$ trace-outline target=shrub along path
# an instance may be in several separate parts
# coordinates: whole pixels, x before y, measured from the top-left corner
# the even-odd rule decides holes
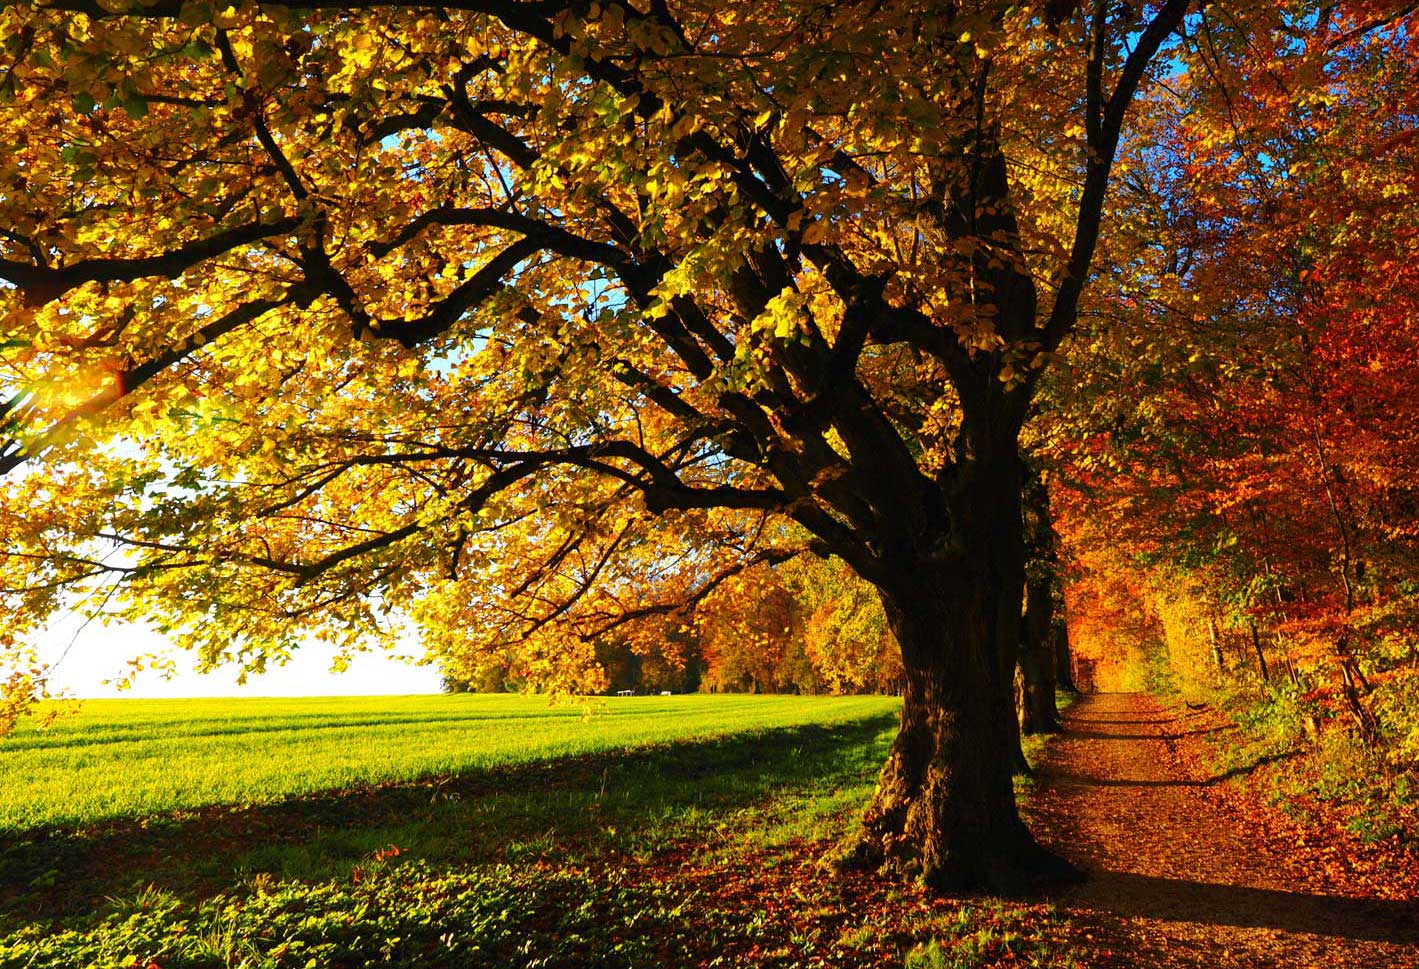
[[[1242,793],[1208,770],[1202,751],[1203,736],[1219,727],[1207,714],[1175,713],[1153,698],[1139,694],[1101,694],[1084,697],[1065,714],[1066,732],[1049,745],[1029,810],[1036,831],[1091,876],[1057,900],[1076,925],[1071,933],[1089,965],[1183,967],[1419,967],[1419,879],[1409,878],[1408,898],[1374,898],[1372,887],[1337,878],[1328,854],[1316,846],[1293,846],[1282,852],[1275,838],[1261,838],[1238,817]]]

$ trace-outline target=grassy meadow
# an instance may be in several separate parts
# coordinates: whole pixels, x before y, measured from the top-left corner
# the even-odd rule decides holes
[[[459,773],[678,741],[797,726],[848,723],[891,713],[899,701],[882,697],[712,696],[630,697],[552,702],[538,696],[465,694],[449,696],[131,700],[92,700],[42,730],[30,719],[0,745],[0,832],[52,825],[75,825],[211,805],[264,803],[295,795]]]
[[[1052,912],[1042,905],[933,899],[914,886],[831,870],[826,860],[853,829],[896,729],[896,699],[728,696],[612,698],[590,706],[514,696],[92,702],[45,731],[29,726],[1,744],[0,969],[310,969],[314,967],[573,966],[1068,966]]]

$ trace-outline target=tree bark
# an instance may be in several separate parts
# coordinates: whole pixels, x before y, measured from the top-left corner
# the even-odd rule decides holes
[[[1015,677],[1021,650],[1024,621],[1021,608],[1022,595],[1026,584],[1028,554],[1023,505],[1024,467],[1016,454],[1017,446],[1009,448],[1008,472],[1004,474],[992,501],[980,500],[974,505],[983,518],[990,514],[994,516],[995,526],[984,534],[984,543],[974,551],[979,561],[990,561],[987,595],[993,597],[995,605],[994,623],[988,634],[989,642],[994,644],[997,670],[995,681],[999,715],[1007,732],[1012,774],[1029,774],[1030,768],[1023,752],[1021,721],[1016,714]]]
[[[1012,775],[1027,776],[1033,772],[1023,750],[1023,736],[1025,732],[1019,712],[1024,702],[1023,696],[1025,687],[1017,668],[1009,683],[1010,701],[1005,708],[1007,712],[1005,728],[1008,736],[1007,749],[1009,753]]]
[[[1258,662],[1259,669],[1263,682],[1269,684],[1270,680],[1269,671],[1255,621],[1248,619],[1255,654]]]
[[[1038,468],[1031,468],[1022,488],[1022,541],[1028,563],[1025,568],[1025,605],[1020,625],[1018,718],[1022,733],[1029,734],[1059,731],[1058,714],[1055,701],[1056,667],[1053,642],[1054,596],[1058,567],[1057,542],[1050,511],[1048,490]]]
[[[1073,692],[1078,692],[1073,673],[1073,664],[1069,637],[1067,617],[1064,613],[1061,600],[1056,606],[1052,632],[1054,647],[1056,682],[1060,688]]]
[[[1011,684],[1001,671],[998,626],[1000,591],[990,575],[988,552],[946,575],[918,571],[882,593],[889,621],[902,649],[906,684],[901,725],[866,813],[852,859],[860,865],[918,878],[937,891],[953,893],[983,890],[1005,894],[1025,893],[1041,878],[1067,878],[1076,872],[1037,843],[1018,815],[1012,781],[1013,705],[1007,703]],[[953,590],[944,600],[941,589]]]
[[[1226,669],[1215,617],[1209,617],[1207,621],[1210,644],[1214,663],[1219,682],[1225,677]]]
[[[1031,579],[1027,586],[1022,645],[1019,660],[1021,687],[1019,718],[1021,730],[1024,734],[1052,733],[1060,730],[1056,699],[1056,677],[1053,632],[1053,601],[1050,575],[1043,574]]]

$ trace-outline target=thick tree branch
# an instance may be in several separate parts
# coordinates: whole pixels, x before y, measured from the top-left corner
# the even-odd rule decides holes
[[[0,277],[21,289],[28,305],[43,305],[88,282],[125,282],[148,277],[175,278],[202,262],[246,245],[291,233],[300,226],[300,219],[292,216],[268,222],[259,219],[218,232],[207,238],[191,241],[166,252],[150,256],[85,259],[59,268],[53,268],[0,259]]]
[[[1043,346],[1049,350],[1055,349],[1075,325],[1080,300],[1098,242],[1111,172],[1126,113],[1151,62],[1167,37],[1178,29],[1193,0],[1167,0],[1138,37],[1136,44],[1127,57],[1114,91],[1103,104],[1095,124],[1086,125],[1089,155],[1086,165],[1085,183],[1081,195],[1071,253],[1056,287],[1055,301],[1043,335]],[[1086,107],[1099,108],[1100,91],[1093,91],[1086,101]],[[1103,68],[1090,63],[1090,85],[1102,84],[1095,73]],[[1106,26],[1096,19],[1096,30]]]

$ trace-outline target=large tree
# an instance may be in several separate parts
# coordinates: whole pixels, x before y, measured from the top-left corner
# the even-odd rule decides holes
[[[1011,887],[1050,862],[1018,817],[1011,788],[1012,683],[1025,572],[1018,439],[1040,374],[1078,317],[1128,107],[1186,18],[1190,2],[776,2],[489,0],[455,3],[180,3],[175,0],[64,0],[0,12],[0,135],[14,148],[0,167],[0,265],[7,434],[0,467],[13,471],[3,510],[5,595],[29,616],[42,616],[63,589],[85,585],[161,623],[212,661],[280,656],[304,629],[351,641],[416,621],[431,642],[524,643],[533,673],[585,665],[610,627],[672,613],[751,565],[811,550],[836,554],[878,590],[906,665],[902,726],[865,817],[857,858],[918,873],[938,887]]]

